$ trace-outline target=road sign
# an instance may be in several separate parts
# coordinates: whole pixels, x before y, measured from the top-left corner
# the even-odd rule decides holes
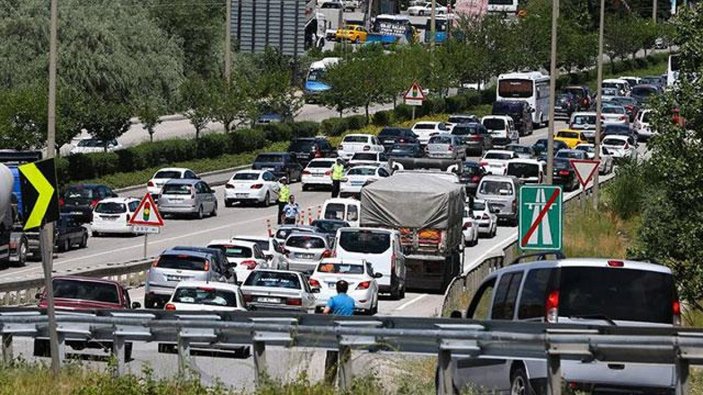
[[[20,187],[22,196],[23,206],[24,230],[36,229],[42,226],[42,224],[54,222],[59,219],[59,208],[57,192],[57,185],[55,163],[53,159],[44,160],[22,165],[18,167],[20,175]]]
[[[152,196],[148,192],[141,201],[137,209],[132,217],[129,221],[130,225],[142,227],[155,227],[159,228],[165,225]],[[158,232],[144,232],[147,233],[159,233]]]
[[[416,82],[414,82],[408,91],[404,95],[404,100],[406,105],[415,106],[422,106],[423,102],[426,98],[424,94],[421,86]]]
[[[585,187],[593,177],[595,173],[599,168],[600,160],[591,160],[571,159],[570,161],[571,165],[575,172],[582,186]]]
[[[520,191],[519,228],[518,238],[520,248],[524,250],[552,250],[556,251],[562,249],[563,228],[562,191],[560,186],[523,186]]]

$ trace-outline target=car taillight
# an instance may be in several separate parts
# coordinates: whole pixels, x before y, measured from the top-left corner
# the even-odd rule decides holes
[[[481,161],[480,160],[479,165],[483,167],[483,166],[487,166],[488,164],[488,162],[486,161]]]
[[[627,116],[620,116],[619,119],[621,121],[626,121],[628,119]]]
[[[252,260],[245,260],[240,263],[240,266],[242,266],[246,267],[247,270],[254,270],[258,265],[258,263],[256,261]]]
[[[472,225],[471,222],[468,222],[464,224],[463,227],[464,230],[469,229],[473,226]]]
[[[152,267],[157,267],[159,262],[159,258],[156,258],[152,263]]]
[[[331,170],[329,170],[324,173],[326,176],[332,175],[331,174]]]
[[[243,298],[246,303],[249,303],[253,301],[253,296],[250,294],[243,294]]]
[[[609,267],[613,267],[620,268],[624,267],[624,262],[620,260],[608,260],[607,263]]]
[[[545,317],[547,322],[552,323],[556,323],[558,319],[559,295],[559,290],[553,290],[548,294],[545,306],[546,308],[546,313]]]
[[[370,286],[371,282],[369,281],[363,281],[358,284],[356,288],[357,290],[361,290],[368,289]]]
[[[470,137],[470,139],[473,141],[480,141],[481,137],[478,135],[475,135]]]
[[[325,250],[324,250],[321,256],[323,258],[329,258],[333,255],[331,250],[327,249]]]
[[[65,202],[63,198],[60,198],[59,200],[59,204],[60,206],[64,206],[65,204]]]
[[[304,175],[310,175],[311,173],[310,171],[306,170],[305,170],[301,173]]]
[[[563,176],[567,176],[569,175],[569,171],[567,170],[559,170],[558,173],[558,175]]]
[[[315,159],[316,158],[320,158],[322,157],[322,153],[319,151],[315,151],[313,155]]]
[[[302,299],[300,298],[288,298],[286,301],[286,305],[293,306],[302,306]]]
[[[176,306],[174,304],[168,303],[167,303],[164,308],[164,310],[169,311],[174,311],[176,310]]]
[[[448,147],[448,151],[453,151],[453,147],[451,145],[449,146]]]
[[[512,211],[515,212],[516,212],[517,208],[517,199],[514,199],[512,202]]]
[[[672,303],[673,323],[673,325],[678,326],[682,325],[681,324],[681,308],[680,301],[676,299],[674,299]]]
[[[363,151],[369,151],[371,147],[367,145],[366,144],[363,148]]]
[[[629,148],[629,145],[630,144],[626,143],[623,148],[626,150],[630,149]]]
[[[207,272],[208,270],[209,272],[210,264],[209,260],[205,260],[203,268],[203,271]]]
[[[97,199],[93,199],[90,203],[90,207],[93,208],[98,204],[99,200]]]
[[[148,181],[147,186],[149,187],[153,187],[155,186],[153,181]]]
[[[401,138],[397,141],[400,143],[405,143],[405,139]]]
[[[309,279],[309,283],[310,287],[315,288],[320,288],[321,286],[320,282],[318,280],[314,279],[310,278],[312,279]]]
[[[249,188],[254,189],[261,189],[263,186],[263,184],[254,184]]]
[[[480,177],[478,176],[473,176],[471,179],[472,182],[478,182],[480,179]]]
[[[236,187],[233,184],[227,183],[225,186],[226,189],[233,189]]]
[[[338,150],[343,150],[343,145],[340,145],[336,148],[338,148]]]
[[[490,216],[488,214],[484,213],[481,218],[484,220],[489,220],[490,218]]]

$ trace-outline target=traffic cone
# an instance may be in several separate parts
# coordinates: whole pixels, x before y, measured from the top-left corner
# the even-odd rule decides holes
[[[268,219],[266,220],[267,226],[268,237],[272,237],[273,235],[272,229],[271,227],[271,223],[270,219]]]
[[[317,219],[321,219],[321,215],[322,213],[321,211],[322,207],[323,206],[319,205],[317,207]]]
[[[312,224],[313,220],[312,212],[312,208],[310,207],[309,206],[308,211],[309,224]]]

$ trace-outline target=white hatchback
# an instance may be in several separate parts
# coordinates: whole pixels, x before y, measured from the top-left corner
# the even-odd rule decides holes
[[[134,233],[133,226],[128,223],[131,218],[135,213],[139,205],[140,200],[133,198],[118,197],[105,199],[97,203],[93,211],[93,218],[91,224],[92,237],[104,234],[130,234]]]
[[[340,185],[340,192],[339,196],[342,198],[350,196],[355,196],[360,194],[362,187],[368,183],[376,181],[381,178],[385,178],[390,176],[390,174],[385,168],[381,167],[364,165],[365,166],[357,166],[352,168],[347,171]]]
[[[238,240],[214,240],[208,243],[208,248],[216,249],[222,251],[228,262],[230,269],[234,269],[238,283],[244,282],[251,272],[257,268],[268,268],[268,261],[263,253],[255,242],[251,242]]]
[[[518,158],[516,152],[505,150],[489,150],[484,155],[479,164],[483,168],[486,173],[496,175],[504,175],[506,171],[509,161]]]
[[[348,161],[356,152],[377,152],[381,153],[385,150],[379,141],[377,137],[369,134],[348,134],[343,139],[338,148],[338,157]]]
[[[147,183],[147,192],[157,201],[158,197],[164,184],[173,179],[201,179],[194,171],[186,168],[162,168],[156,172],[153,176]]]
[[[634,125],[634,128],[639,138],[637,139],[647,141],[655,134],[651,128],[651,120],[653,113],[651,109],[644,109],[639,112],[636,117]]]
[[[626,159],[637,159],[638,154],[632,137],[616,135],[605,136],[602,142],[602,147],[606,148],[611,154],[615,162],[616,161]]]
[[[309,280],[311,288],[319,290],[315,304],[315,310],[319,312],[323,310],[331,298],[337,295],[336,288],[336,283],[342,279],[350,285],[346,294],[355,300],[355,312],[372,315],[378,312],[379,288],[376,279],[381,278],[382,274],[374,271],[371,264],[364,260],[342,260],[335,258],[328,258],[321,261],[314,271]]]
[[[174,311],[245,311],[247,310],[242,293],[237,285],[226,283],[202,281],[183,281],[178,283],[170,299],[165,306],[165,310]]]
[[[266,206],[276,202],[278,198],[279,186],[277,179],[270,171],[264,170],[243,170],[235,173],[225,185],[224,198],[226,207],[231,207],[236,202],[251,202]]]
[[[421,145],[426,145],[428,142],[431,136],[441,133],[448,133],[450,132],[449,128],[445,122],[432,122],[424,121],[415,123],[412,129],[413,133],[418,136],[418,140]]]
[[[331,174],[332,168],[335,162],[335,159],[325,158],[317,158],[310,161],[302,172],[302,177],[301,179],[303,191],[309,190],[312,186],[332,186]]]
[[[462,231],[464,238],[465,245],[469,246],[473,246],[478,243],[479,233],[479,229],[478,223],[474,218],[470,207],[465,207],[463,217],[463,224]]]

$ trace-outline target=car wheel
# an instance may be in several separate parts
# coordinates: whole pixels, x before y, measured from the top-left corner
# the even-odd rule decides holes
[[[16,266],[20,267],[24,267],[26,265],[28,253],[28,247],[26,241],[22,240],[18,251],[18,259],[16,263]]]
[[[524,367],[520,366],[514,370],[510,377],[511,387],[510,391],[511,395],[534,395],[535,393],[530,384],[525,371]]]
[[[355,44],[360,44],[360,39],[358,36],[354,41]]]
[[[497,234],[497,224],[494,223],[491,234],[490,235],[491,238],[494,238]]]
[[[302,187],[302,191],[308,191],[309,189],[309,185],[303,184]]]
[[[92,231],[92,237],[100,237],[101,235],[101,233],[97,231]]]
[[[70,239],[67,237],[64,241],[62,249],[63,252],[69,251],[71,247]]]
[[[87,234],[83,234],[81,241],[79,245],[80,248],[87,248],[88,237]]]
[[[203,219],[204,216],[202,204],[200,207],[199,205],[198,212],[196,214],[196,218],[199,219]]]
[[[265,196],[262,202],[261,201],[261,206],[264,207],[268,207],[268,206],[270,202],[270,196],[269,192],[266,192]]]
[[[406,288],[404,283],[400,291],[400,299],[404,299],[406,294]]]
[[[418,16],[424,16],[424,11],[420,10],[418,13]]]
[[[390,296],[392,300],[400,300],[401,298],[401,292],[400,285],[398,284],[395,285],[395,287],[392,283],[391,286]]]
[[[225,206],[228,207],[232,207],[233,205],[233,201],[225,199]]]
[[[213,217],[216,217],[218,213],[217,214],[218,206],[216,202],[213,207],[213,209],[210,214],[212,218]]]

